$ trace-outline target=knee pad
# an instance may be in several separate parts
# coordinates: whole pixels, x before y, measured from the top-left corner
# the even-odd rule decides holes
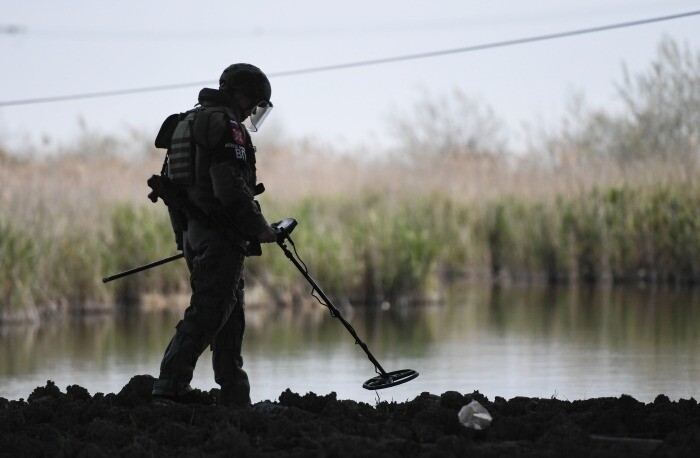
[[[196,326],[203,332],[211,336],[217,333],[226,321],[231,313],[230,307],[226,307],[231,300],[227,298],[207,296],[195,293],[192,297],[190,310],[186,313],[184,321],[190,322]]]
[[[176,330],[184,333],[190,336],[196,340],[200,340],[204,337],[205,333],[200,327],[193,323],[187,321],[181,320],[176,326]]]
[[[183,320],[182,319],[176,326],[176,330],[191,337],[194,342],[194,346],[200,355],[204,350],[210,344],[211,338],[207,336],[206,332],[194,323]]]

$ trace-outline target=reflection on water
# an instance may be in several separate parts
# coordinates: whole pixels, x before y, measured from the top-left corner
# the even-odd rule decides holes
[[[373,311],[357,308],[343,312],[387,371],[409,368],[419,371],[421,376],[407,384],[379,392],[382,399],[399,401],[412,398],[425,391],[438,394],[450,390],[465,392],[478,390],[490,397],[534,396],[573,399],[629,394],[648,403],[660,392],[674,399],[698,397],[700,374],[700,297],[697,292],[659,292],[623,290],[596,291],[515,289],[494,290],[461,289],[451,292],[445,305]],[[117,392],[134,374],[157,374],[160,359],[179,316],[141,314],[76,320],[53,326],[0,329],[0,396],[11,399],[26,398],[34,388],[51,379],[62,389],[71,384],[83,385],[91,392]],[[360,387],[365,380],[374,376],[374,368],[346,330],[320,306],[313,312],[261,310],[249,310],[244,355],[253,386],[252,400],[275,399],[287,388],[300,393],[311,391],[321,394],[335,391],[339,397],[374,403],[377,395]],[[198,364],[193,385],[203,389],[214,387],[211,356],[207,350]]]

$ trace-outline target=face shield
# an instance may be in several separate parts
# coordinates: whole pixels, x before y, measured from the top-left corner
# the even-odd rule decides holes
[[[255,106],[252,110],[250,115],[246,119],[243,123],[249,131],[256,132],[259,130],[265,119],[266,119],[273,107],[273,103],[266,101],[262,101]]]

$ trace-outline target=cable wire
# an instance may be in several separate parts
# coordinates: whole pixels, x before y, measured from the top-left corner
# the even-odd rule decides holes
[[[311,277],[307,266],[298,253],[296,247],[292,238],[291,238],[290,234],[286,234],[286,237],[289,241],[293,249],[295,257],[300,263],[303,267],[305,273],[310,277]],[[328,308],[332,317],[338,317],[331,306],[316,295],[316,287],[312,284],[311,296],[315,298],[320,304]]]
[[[268,73],[267,77],[284,77],[377,65],[462,53],[471,52],[502,47],[512,46],[594,33],[616,29],[625,28],[695,16],[700,14],[700,10],[638,20],[548,34],[527,37],[449,49],[390,57],[300,69]],[[204,86],[217,83],[212,80],[175,84],[77,94],[14,100],[0,101],[0,107],[24,105],[113,96],[178,89],[196,86]]]

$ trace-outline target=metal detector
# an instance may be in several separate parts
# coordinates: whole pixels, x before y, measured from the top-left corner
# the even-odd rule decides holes
[[[387,388],[405,383],[416,378],[420,374],[416,371],[411,369],[398,370],[387,373],[369,350],[367,346],[359,337],[351,325],[346,321],[338,310],[310,275],[306,266],[299,256],[290,235],[298,223],[294,218],[288,218],[273,224],[278,233],[277,243],[286,255],[312,286],[312,296],[329,309],[332,317],[338,318],[348,331],[355,339],[355,343],[361,347],[373,364],[378,375],[363,383],[363,388],[370,390],[375,390]],[[293,254],[286,245],[287,240],[295,252]],[[320,298],[313,293],[319,293]]]
[[[312,286],[312,296],[329,309],[332,316],[339,319],[345,327],[355,339],[355,343],[360,346],[374,365],[378,375],[368,380],[363,384],[363,388],[370,390],[375,390],[392,387],[412,380],[420,374],[416,371],[411,369],[398,370],[387,373],[369,350],[367,346],[358,336],[352,326],[348,323],[308,272],[308,269],[297,253],[294,243],[290,235],[298,223],[294,218],[287,218],[272,225],[277,231],[277,243],[286,255]],[[139,272],[182,258],[185,256],[181,253],[154,262],[103,278],[103,282],[105,283]],[[290,243],[294,251],[294,254],[287,248],[286,241]],[[315,293],[319,293],[320,299]]]

